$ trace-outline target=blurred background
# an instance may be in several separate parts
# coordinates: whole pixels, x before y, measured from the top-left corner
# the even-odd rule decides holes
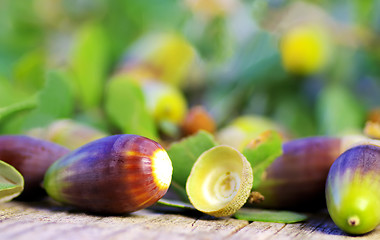
[[[93,137],[117,133],[134,133],[157,139],[177,139],[198,130],[190,129],[198,122],[200,128],[220,135],[220,140],[240,136],[229,127],[234,126],[249,132],[256,132],[268,128],[281,129],[286,136],[299,137],[315,135],[361,134],[367,121],[380,122],[380,14],[380,1],[372,0],[333,1],[235,0],[37,0],[24,1],[0,0],[0,134],[28,134],[58,140],[71,124],[79,124],[79,129],[86,128],[85,134],[78,134],[81,130],[73,130],[74,137],[88,134]],[[54,123],[63,119],[71,120],[59,124]]]

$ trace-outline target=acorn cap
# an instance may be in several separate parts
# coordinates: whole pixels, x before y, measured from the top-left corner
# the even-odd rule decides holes
[[[198,158],[193,167],[186,184],[186,190],[190,201],[197,210],[216,217],[224,217],[232,215],[244,205],[250,194],[253,182],[253,175],[251,165],[241,153],[232,147],[224,145],[220,145],[212,148],[206,151]]]

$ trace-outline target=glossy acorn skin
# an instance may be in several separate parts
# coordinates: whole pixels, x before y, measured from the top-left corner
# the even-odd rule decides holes
[[[77,149],[64,157],[51,166],[46,174],[44,182],[44,186],[49,195],[54,199],[63,203],[74,206],[85,211],[112,214],[119,214],[128,213],[142,209],[152,205],[165,195],[171,181],[172,167],[170,160],[165,150],[156,142],[147,138],[135,135],[122,134],[105,137],[89,143]],[[161,165],[157,168],[165,168],[167,176],[165,182],[158,182],[154,174],[157,169],[153,165],[154,160],[159,154],[163,155],[162,162],[156,162]]]
[[[46,194],[41,186],[45,173],[52,164],[61,157],[69,153],[70,150],[57,144],[51,142],[22,135],[4,135],[0,137],[0,160],[8,163],[13,166],[23,175],[25,184],[24,190],[20,196],[20,198],[29,199],[34,199],[46,195]]]
[[[373,145],[361,145],[352,148],[344,152],[333,164],[329,172],[326,185],[326,200],[329,213],[332,219],[339,228],[348,233],[353,235],[364,234],[373,230],[380,222],[380,147]]]
[[[324,189],[326,180],[330,167],[341,152],[341,141],[339,138],[320,136],[316,136],[288,141],[283,144],[283,154],[274,161],[268,168],[261,183],[258,188],[253,190],[260,192],[265,197],[264,201],[254,205],[260,207],[282,209],[298,209],[313,210],[322,207],[324,203]]]

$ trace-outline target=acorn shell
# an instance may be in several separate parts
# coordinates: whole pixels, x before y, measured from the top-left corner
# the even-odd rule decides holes
[[[44,186],[50,196],[60,202],[75,206],[81,209],[93,212],[118,214],[136,211],[150,206],[160,199],[166,193],[171,181],[172,171],[172,167],[171,162],[165,150],[156,142],[147,138],[136,135],[115,135],[103,138],[84,145],[61,159],[51,166],[46,174],[44,181]]]
[[[326,200],[329,213],[336,225],[344,231],[351,234],[363,234],[372,231],[380,222],[380,147],[373,145],[360,145],[352,148],[343,153],[333,164],[329,172],[326,185]]]
[[[253,182],[253,175],[251,165],[241,153],[232,147],[224,145],[220,145],[212,148],[204,152],[193,165],[191,172],[186,183],[186,191],[190,201],[197,210],[216,217],[223,217],[230,216],[242,207],[246,202],[250,194]]]
[[[6,162],[14,167],[23,175],[25,184],[21,197],[26,198],[36,198],[45,195],[44,191],[41,186],[45,173],[52,164],[61,157],[69,153],[69,149],[51,142],[22,135],[4,135],[0,137],[0,160]]]

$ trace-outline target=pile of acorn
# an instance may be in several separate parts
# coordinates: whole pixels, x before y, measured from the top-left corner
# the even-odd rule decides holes
[[[52,142],[23,135],[8,135],[0,136],[0,159],[14,166],[25,178],[25,188],[20,197],[25,199],[40,196],[44,191],[56,201],[76,207],[85,211],[112,214],[120,214],[133,212],[151,206],[165,195],[171,183],[173,170],[172,163],[165,149],[158,143],[142,136],[123,134],[102,137],[72,150]],[[380,174],[380,146],[374,141],[348,144],[345,138],[325,137],[319,136],[286,141],[282,145],[282,154],[269,166],[257,191],[267,198],[255,207],[276,208],[292,208],[302,205],[315,205],[324,193],[330,215],[338,227],[351,234],[362,234],[372,230],[380,223]],[[252,170],[245,158],[234,148],[222,144],[203,153],[198,159],[191,172],[186,188],[193,195],[188,198],[198,210],[217,217],[230,216],[247,202],[252,184]],[[215,165],[217,161],[227,165],[227,172]],[[206,169],[215,167],[212,176],[206,176]],[[193,179],[199,175],[205,183]],[[205,196],[199,196],[204,192],[203,188],[210,192]],[[249,171],[239,174],[248,167]],[[227,202],[234,202],[230,206]]]

